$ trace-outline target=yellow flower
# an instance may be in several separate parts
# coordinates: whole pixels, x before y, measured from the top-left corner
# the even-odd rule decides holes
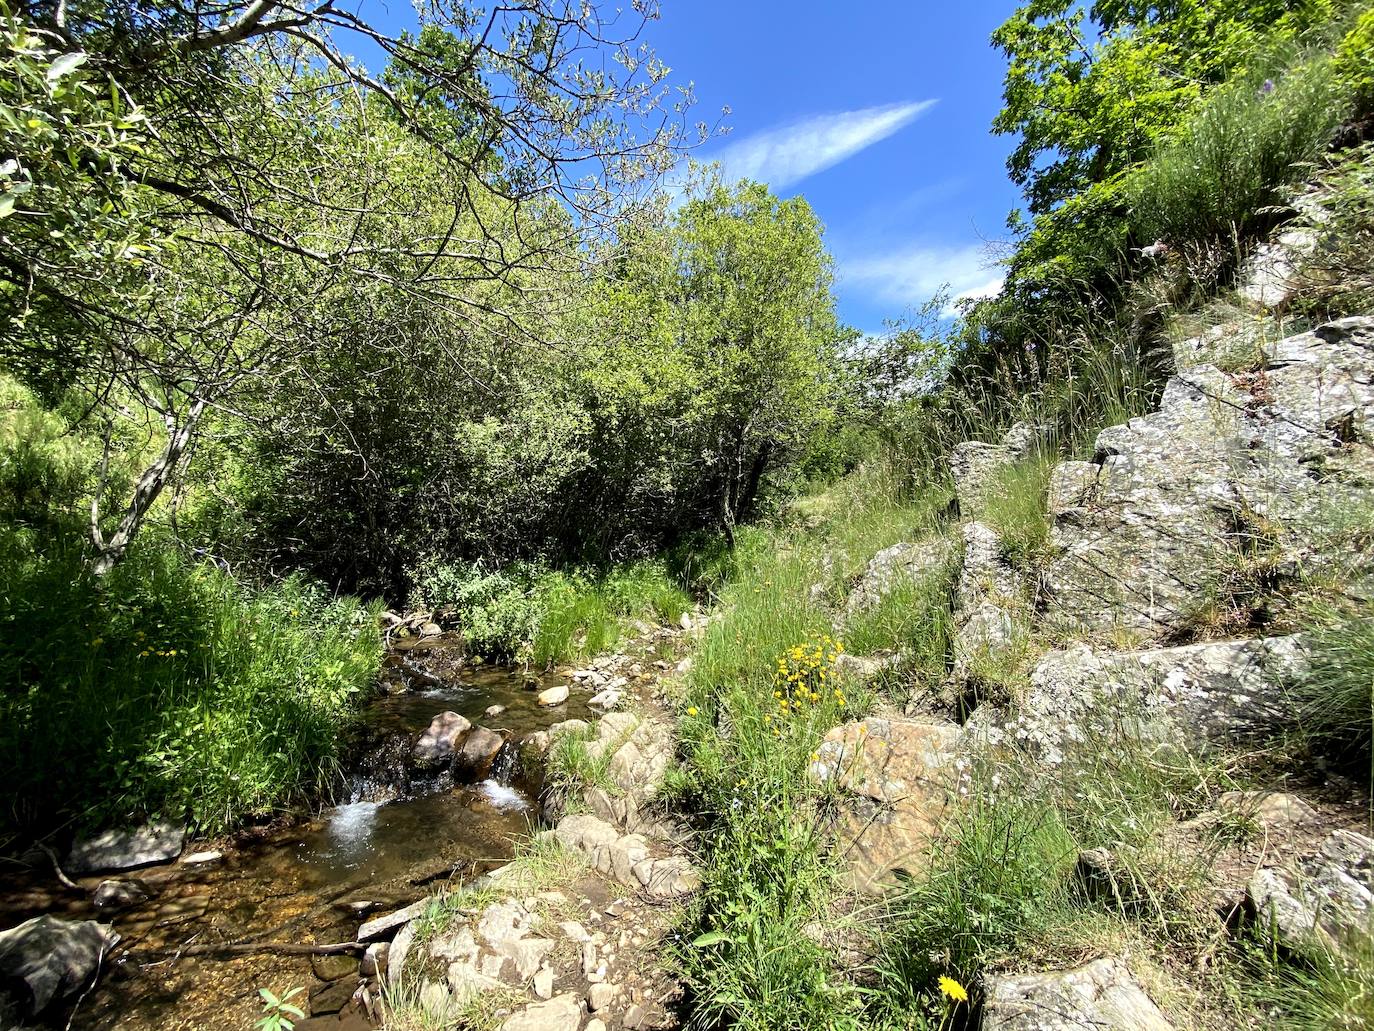
[[[952,1001],[959,1002],[967,1002],[968,998],[966,989],[956,980],[942,975],[938,980],[939,990]]]
[[[698,709],[694,706],[689,706],[686,711],[688,716],[694,716],[698,715]]]

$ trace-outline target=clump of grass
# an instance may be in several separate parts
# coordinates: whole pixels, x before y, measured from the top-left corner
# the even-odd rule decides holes
[[[1000,470],[985,499],[982,519],[997,532],[1004,555],[1012,564],[1031,571],[1040,563],[1048,547],[1050,524],[1047,508],[1047,496],[1049,480],[1058,457],[1051,452],[1039,451],[1028,458],[1012,463]]]
[[[377,673],[382,652],[374,614],[353,599],[334,599],[320,587],[297,577],[255,591],[209,564],[193,563],[149,531],[121,565],[101,579],[88,572],[81,546],[71,539],[10,529],[0,539],[0,746],[5,753],[11,807],[2,819],[38,830],[67,817],[90,825],[162,816],[191,819],[204,832],[214,832],[326,789],[336,772],[342,730]]]
[[[616,789],[609,776],[609,763],[616,749],[613,745],[594,752],[591,746],[599,734],[595,725],[561,732],[551,745],[545,761],[544,782],[548,796],[559,798],[563,812],[576,812],[581,810],[587,792],[595,787],[615,793]]]
[[[894,651],[903,657],[902,670],[920,686],[927,686],[943,678],[952,660],[951,645],[953,630],[952,590],[957,564],[952,558],[939,568],[920,576],[902,578],[872,607],[857,614],[846,623],[845,636],[850,651],[860,655]]]
[[[1366,937],[1341,953],[1319,947],[1295,954],[1281,950],[1271,942],[1255,941],[1241,946],[1239,960],[1230,972],[1227,989],[1243,1006],[1263,1014],[1266,1026],[1287,1031],[1356,1031],[1374,1026],[1374,944]]]
[[[1337,760],[1371,773],[1371,739],[1374,734],[1374,619],[1366,615],[1360,619],[1330,608],[1327,618],[1307,639],[1307,670],[1302,679],[1290,686],[1290,695],[1297,709],[1297,723],[1300,732],[1312,748]]]
[[[1321,242],[1299,261],[1295,306],[1325,320],[1365,313],[1374,308],[1374,144],[1368,144],[1341,157],[1320,176],[1318,189],[1311,194],[1309,206],[1299,223]],[[1365,16],[1368,23],[1374,26],[1374,11]]]

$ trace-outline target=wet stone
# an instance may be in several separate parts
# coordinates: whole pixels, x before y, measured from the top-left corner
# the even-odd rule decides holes
[[[80,840],[73,847],[67,859],[66,868],[68,873],[78,875],[133,868],[173,860],[181,853],[185,837],[184,827],[168,821],[136,828],[109,830],[97,836]]]
[[[334,981],[352,975],[358,971],[358,961],[351,955],[342,952],[341,954],[312,955],[310,959],[310,965],[315,976],[323,981]]]

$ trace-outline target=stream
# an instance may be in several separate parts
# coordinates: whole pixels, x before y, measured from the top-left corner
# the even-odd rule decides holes
[[[530,676],[520,669],[464,665],[460,641],[442,637],[404,642],[388,654],[376,698],[368,704],[353,737],[336,804],[308,819],[246,831],[229,840],[189,844],[179,862],[81,879],[82,894],[62,888],[47,870],[12,879],[0,893],[0,926],[9,927],[38,914],[111,922],[122,937],[103,976],[75,1012],[72,1029],[141,1031],[247,1029],[259,1014],[259,987],[281,993],[300,986],[311,1000],[306,1012],[336,1011],[357,983],[357,957],[205,954],[175,956],[177,949],[259,941],[319,944],[349,941],[367,914],[389,911],[505,862],[538,821],[538,803],[520,779],[515,742],[560,720],[588,717],[582,692],[552,709],[537,706],[537,689],[566,681],[557,675]],[[447,771],[429,778],[409,770],[410,747],[434,716],[447,709],[506,735],[509,744],[496,756],[485,780],[456,785]],[[153,891],[150,900],[112,914],[94,909],[90,892],[106,877],[137,877]],[[185,860],[209,849],[223,857],[197,864]],[[368,1022],[356,1016],[329,1026],[367,1028]],[[506,709],[494,716],[484,714],[498,704]]]

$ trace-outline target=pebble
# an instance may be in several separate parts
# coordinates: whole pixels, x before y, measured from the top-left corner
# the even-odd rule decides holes
[[[620,986],[609,983],[593,984],[588,993],[588,1005],[590,1010],[594,1012],[606,1009],[620,994]]]
[[[542,1000],[548,1000],[552,998],[555,980],[553,971],[546,967],[537,972],[533,979],[533,989],[536,996]]]

